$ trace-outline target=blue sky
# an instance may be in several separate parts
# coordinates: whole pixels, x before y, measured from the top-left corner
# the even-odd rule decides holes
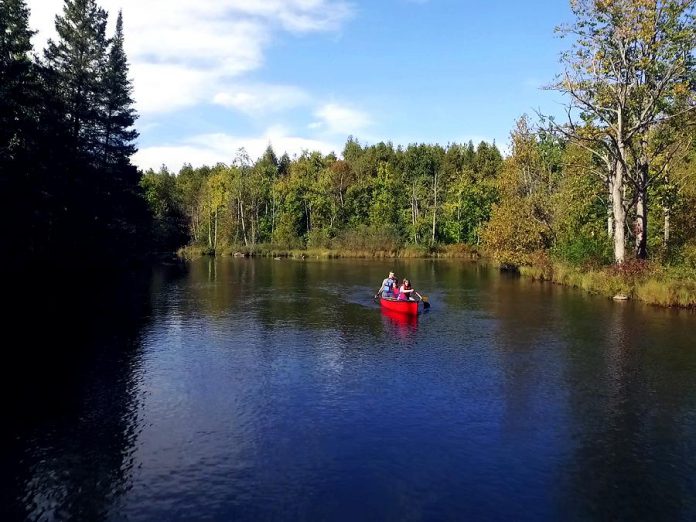
[[[396,0],[372,1],[316,0],[103,0],[98,2],[113,15],[123,8],[126,38],[138,112],[139,151],[133,160],[144,169],[165,164],[176,171],[185,161],[194,165],[232,162],[241,146],[255,159],[270,142],[278,153],[298,154],[305,149],[340,153],[349,134],[368,144],[385,141],[406,145],[414,142],[439,143],[493,140],[505,150],[509,133],[519,115],[537,110],[554,115],[562,112],[560,95],[539,89],[559,72],[558,56],[567,43],[554,36],[554,27],[572,19],[567,0],[505,1],[462,0]],[[38,47],[52,34],[53,16],[62,9],[62,0],[28,0]]]

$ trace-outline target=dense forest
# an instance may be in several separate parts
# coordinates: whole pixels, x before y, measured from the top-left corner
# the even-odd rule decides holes
[[[556,262],[586,267],[632,264],[634,258],[666,266],[696,267],[696,89],[694,0],[572,0],[574,22],[558,30],[571,43],[561,58],[562,72],[548,85],[567,99],[567,119],[522,115],[514,124],[505,158],[494,143],[392,145],[389,141],[368,145],[350,136],[339,155],[306,151],[297,156],[277,155],[270,144],[263,157],[253,160],[242,150],[230,151],[230,163],[141,173],[130,162],[137,136],[120,13],[114,35],[106,35],[107,14],[92,0],[66,0],[62,14],[56,17],[57,40],[49,42],[41,57],[33,54],[27,9],[23,0],[1,0],[0,5],[0,119],[0,174],[5,241],[20,259],[39,259],[77,251],[120,258],[147,251],[172,252],[183,246],[202,254],[267,253],[297,249],[330,249],[348,255],[427,255],[463,245],[459,250],[484,254],[509,267],[543,266]]]
[[[130,162],[137,136],[127,59],[124,51],[123,20],[119,12],[114,35],[106,35],[107,13],[92,0],[66,0],[62,13],[56,17],[57,39],[49,41],[41,56],[33,53],[28,8],[23,0],[1,0],[0,6],[0,223],[7,255],[2,260],[19,268],[49,260],[54,268],[69,256],[79,254],[83,259],[93,257],[123,263],[141,256],[149,249],[152,219],[139,186],[141,174]]]
[[[535,128],[528,117],[522,116],[511,134],[511,154],[504,159],[494,144],[410,145],[404,148],[387,143],[365,146],[349,138],[341,157],[307,152],[291,160],[286,154],[278,158],[271,147],[254,163],[241,151],[231,165],[194,168],[187,165],[176,174],[164,169],[146,172],[141,182],[154,213],[159,236],[171,249],[187,237],[203,251],[230,253],[234,251],[253,252],[300,248],[334,249],[344,252],[395,254],[404,248],[425,254],[446,245],[465,244],[493,255],[500,263],[512,265],[533,264],[542,252],[571,263],[607,264],[612,262],[611,219],[606,181],[591,153],[548,129]],[[649,251],[654,258],[670,262],[694,257],[696,222],[696,149],[692,146],[672,165],[670,176],[653,188],[656,200],[664,203],[651,208]],[[669,201],[661,194],[672,191]],[[628,215],[635,217],[635,207]]]

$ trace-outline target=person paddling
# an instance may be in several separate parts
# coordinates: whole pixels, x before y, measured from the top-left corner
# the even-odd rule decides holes
[[[381,295],[386,298],[387,297],[392,297],[396,290],[397,282],[394,272],[389,272],[388,277],[384,279],[380,288],[380,289],[374,297],[376,298]]]
[[[409,301],[414,300],[412,295],[415,291],[411,286],[409,279],[404,279],[402,284],[399,290],[398,300]]]
[[[413,289],[411,285],[410,280],[404,278],[403,283],[399,289],[398,300],[414,301],[413,294],[415,294],[422,302],[424,299],[418,292]]]

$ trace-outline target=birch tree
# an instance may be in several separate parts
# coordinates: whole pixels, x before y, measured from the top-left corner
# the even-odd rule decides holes
[[[557,128],[593,153],[606,168],[605,175],[612,208],[614,259],[621,264],[625,259],[627,212],[636,207],[636,255],[646,257],[647,212],[648,208],[647,190],[650,180],[648,145],[650,132],[679,113],[694,109],[690,101],[688,79],[693,68],[694,30],[694,0],[571,0],[571,8],[576,18],[575,24],[559,28],[561,34],[575,39],[570,49],[560,57],[565,69],[552,86],[568,96],[567,123]],[[626,200],[627,187],[636,194],[632,201]]]

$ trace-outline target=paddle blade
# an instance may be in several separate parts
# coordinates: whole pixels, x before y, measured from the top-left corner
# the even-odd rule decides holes
[[[422,296],[422,298],[424,309],[426,309],[430,308],[429,297],[427,296]]]

